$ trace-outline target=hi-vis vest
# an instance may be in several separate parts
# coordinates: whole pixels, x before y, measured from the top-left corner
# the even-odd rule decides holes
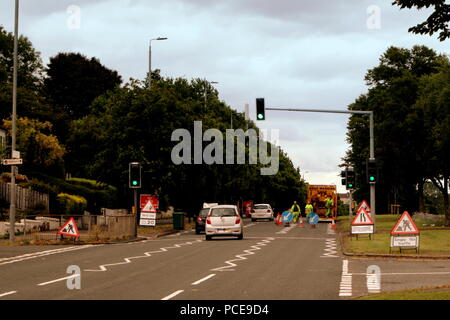
[[[293,205],[291,209],[292,212],[300,212],[301,210],[300,211],[300,207],[297,203],[297,205]]]

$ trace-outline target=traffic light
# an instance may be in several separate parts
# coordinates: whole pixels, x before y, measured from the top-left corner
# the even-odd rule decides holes
[[[366,169],[367,177],[367,181],[370,183],[376,183],[377,181],[377,167],[376,160],[372,158],[373,159],[368,159]]]
[[[256,119],[259,120],[265,120],[265,103],[264,98],[257,98],[256,101]]]
[[[129,188],[141,188],[141,164],[138,162],[131,162],[133,163],[129,163]]]
[[[347,190],[351,190],[355,188],[355,173],[353,167],[348,167],[346,171],[347,172],[346,177],[346,186]]]
[[[342,185],[346,185],[347,183],[347,175],[346,177],[347,173],[346,170],[342,170],[340,176],[341,174],[341,181]]]

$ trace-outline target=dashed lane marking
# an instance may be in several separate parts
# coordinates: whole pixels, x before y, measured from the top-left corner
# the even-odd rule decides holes
[[[38,284],[38,286],[43,286],[54,283],[62,281],[73,278],[81,276],[78,274],[74,274],[76,275],[72,275],[65,277],[50,281]]]
[[[5,292],[7,293],[0,294],[0,297],[2,297],[10,295],[17,293],[17,291],[11,291],[9,292]]]
[[[169,300],[174,297],[178,295],[183,292],[185,291],[183,290],[179,290],[161,299],[162,300]]]
[[[203,282],[208,280],[216,275],[217,274],[211,274],[191,284],[193,285],[197,285]]]

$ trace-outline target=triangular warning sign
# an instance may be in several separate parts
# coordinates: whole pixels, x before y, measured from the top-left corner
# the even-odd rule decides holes
[[[369,213],[362,207],[358,210],[356,217],[353,220],[351,224],[352,225],[372,225],[374,224]]]
[[[364,208],[368,214],[369,212],[370,214],[371,209],[367,202],[364,199],[359,206],[357,212],[359,212],[361,208]]]
[[[156,212],[156,211],[153,205],[151,200],[149,199],[144,207],[144,208],[141,209],[141,212]]]
[[[392,228],[391,234],[393,235],[398,234],[419,234],[420,232],[411,217],[407,211],[405,211],[402,215],[393,229]]]
[[[80,236],[78,229],[75,222],[73,218],[70,218],[61,228],[57,233],[60,234],[69,236],[78,237]]]

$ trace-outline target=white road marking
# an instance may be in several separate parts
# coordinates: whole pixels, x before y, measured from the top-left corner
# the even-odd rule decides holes
[[[2,297],[10,295],[17,293],[17,291],[11,291],[9,292],[5,292],[7,293],[0,294],[0,297]]]
[[[256,225],[255,223],[254,223],[249,224],[242,227],[244,228],[250,227]]]
[[[54,283],[69,279],[80,276],[79,274],[74,274],[76,275],[72,275],[65,277],[50,281],[38,284],[38,286],[43,286]]]
[[[339,296],[352,296],[352,274],[348,273],[348,260],[343,260],[342,271],[341,281],[340,285]]]
[[[174,297],[183,292],[185,291],[183,290],[179,290],[161,299],[162,300],[169,300]]]
[[[225,264],[227,264],[227,266],[219,267],[220,268],[211,269],[211,271],[234,271],[234,269],[230,269],[230,268],[238,266],[233,262],[235,262],[248,259],[245,256],[256,254],[253,251],[261,250],[261,247],[266,245],[272,241],[276,239],[274,238],[267,238],[250,247],[252,248],[247,250],[246,251],[245,249],[243,254],[237,255],[235,257],[239,258],[226,261],[225,260]]]
[[[55,254],[62,253],[79,250],[89,248],[95,246],[93,245],[84,245],[82,246],[78,246],[59,249],[50,250],[32,253],[28,254],[24,254],[24,255],[0,259],[0,265],[4,265],[22,261],[37,258]]]
[[[191,242],[191,241],[174,245],[169,247],[163,247],[156,251],[152,251],[146,252],[143,255],[139,256],[127,257],[122,260],[124,260],[123,262],[113,263],[101,265],[100,264],[99,269],[86,269],[83,271],[90,272],[103,272],[108,271],[106,267],[120,265],[132,263],[131,259],[137,259],[151,257],[153,254],[158,253],[167,252],[168,250],[169,249],[180,248],[181,246],[192,245],[192,244],[202,242],[202,240],[197,240],[193,242]]]
[[[291,226],[283,228],[281,231],[277,232],[277,234],[285,234],[297,226],[296,224],[292,224]]]
[[[207,276],[191,284],[193,285],[197,285],[215,276],[215,274],[211,274]]]
[[[337,246],[336,239],[332,238],[334,239],[328,239],[326,240],[325,249],[324,248],[325,253],[320,257],[322,258],[335,258],[339,257],[335,254],[337,254]]]

